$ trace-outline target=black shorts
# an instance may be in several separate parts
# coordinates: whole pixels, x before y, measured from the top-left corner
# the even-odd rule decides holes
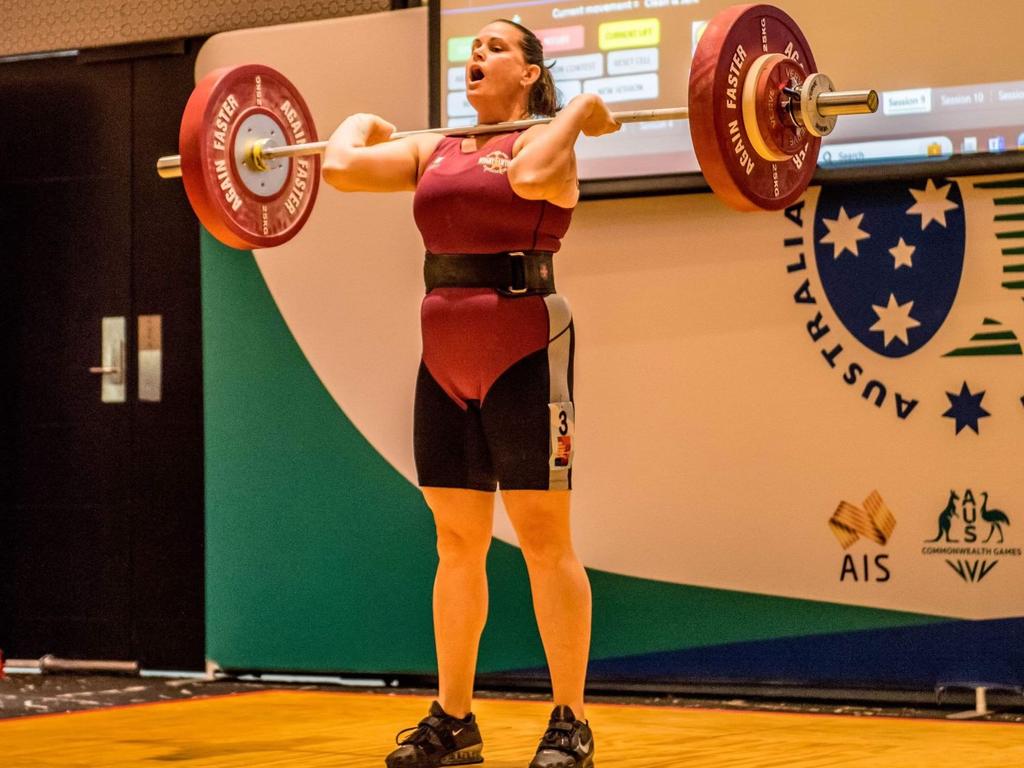
[[[419,485],[426,487],[462,488],[493,492],[498,487],[507,490],[571,490],[574,429],[573,380],[574,331],[569,304],[559,295],[508,297],[490,289],[438,288],[425,297],[422,310],[423,352],[416,388],[414,428],[414,446]]]

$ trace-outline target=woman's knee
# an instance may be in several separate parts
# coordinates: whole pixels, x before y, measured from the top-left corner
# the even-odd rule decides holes
[[[437,551],[440,558],[445,561],[454,562],[469,562],[485,560],[489,549],[492,537],[490,530],[484,530],[476,528],[469,528],[463,529],[451,526],[437,525]]]
[[[534,529],[525,529],[517,532],[520,547],[527,564],[531,566],[550,567],[558,565],[576,557],[572,544],[568,537],[559,535],[548,529],[541,528]]]
[[[469,561],[485,559],[492,538],[493,518],[493,494],[459,489],[434,489],[424,488],[424,495],[434,515],[437,537],[437,551],[443,561]]]
[[[542,492],[514,491],[503,494],[503,498],[525,559],[532,565],[555,565],[567,559],[575,558],[571,537],[569,514],[569,492]]]

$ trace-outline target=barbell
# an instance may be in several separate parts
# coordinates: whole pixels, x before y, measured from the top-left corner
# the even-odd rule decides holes
[[[832,131],[839,116],[876,112],[879,98],[874,90],[836,92],[829,77],[817,72],[807,40],[792,18],[779,9],[762,4],[727,7],[709,22],[696,47],[689,72],[689,107],[618,112],[611,115],[619,123],[688,119],[694,152],[712,191],[737,210],[780,210],[804,194],[816,169],[821,138]],[[227,245],[242,249],[268,248],[282,244],[296,235],[311,213],[319,185],[320,158],[328,142],[317,141],[315,125],[305,101],[286,77],[267,66],[251,64],[214,70],[200,81],[186,104],[179,136],[179,155],[160,157],[156,168],[163,178],[181,177],[191,204],[207,231]],[[520,130],[554,120],[550,117],[467,127],[395,132],[389,141],[424,133],[448,136],[476,136]]]

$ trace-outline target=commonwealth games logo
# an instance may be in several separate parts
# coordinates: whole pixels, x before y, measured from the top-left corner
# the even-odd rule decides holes
[[[925,540],[921,555],[940,558],[964,581],[970,583],[980,582],[997,566],[1000,557],[1022,557],[1022,548],[1006,545],[1007,529],[1011,522],[1008,513],[990,502],[988,490],[950,489],[944,507],[937,513],[935,535]]]
[[[972,194],[993,205],[993,236],[987,243],[1000,243],[997,266],[993,261],[983,265],[997,275],[980,287],[985,299],[977,302],[978,285],[972,285],[971,300],[956,310],[957,325],[946,327],[964,287],[966,258],[989,259],[987,246],[967,255],[967,243],[977,244],[985,222],[974,222],[969,234],[961,182],[944,178],[920,182],[823,187],[813,213],[803,200],[785,211],[786,218],[800,229],[785,239],[795,304],[805,309],[807,337],[836,377],[868,403],[904,421],[942,419],[952,436],[983,435],[985,423],[1024,406],[1024,384],[1017,380],[1018,391],[1006,391],[1009,376],[993,376],[991,365],[980,365],[981,360],[1010,362],[1006,375],[1024,358],[1018,333],[1024,333],[1020,301],[1024,296],[1024,178],[974,184]],[[966,327],[954,341],[959,326]]]

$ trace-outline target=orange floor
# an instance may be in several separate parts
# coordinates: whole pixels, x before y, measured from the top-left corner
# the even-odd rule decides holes
[[[413,696],[314,691],[269,691],[60,714],[0,720],[0,767],[9,768],[140,766],[323,768],[380,767],[397,731],[422,717],[431,699]],[[1024,765],[1024,725],[1002,723],[685,709],[591,703],[587,713],[597,738],[596,768],[801,768],[841,766],[848,768],[1002,768]],[[485,766],[492,768],[526,768],[551,708],[543,702],[478,700],[475,705],[485,740]]]

